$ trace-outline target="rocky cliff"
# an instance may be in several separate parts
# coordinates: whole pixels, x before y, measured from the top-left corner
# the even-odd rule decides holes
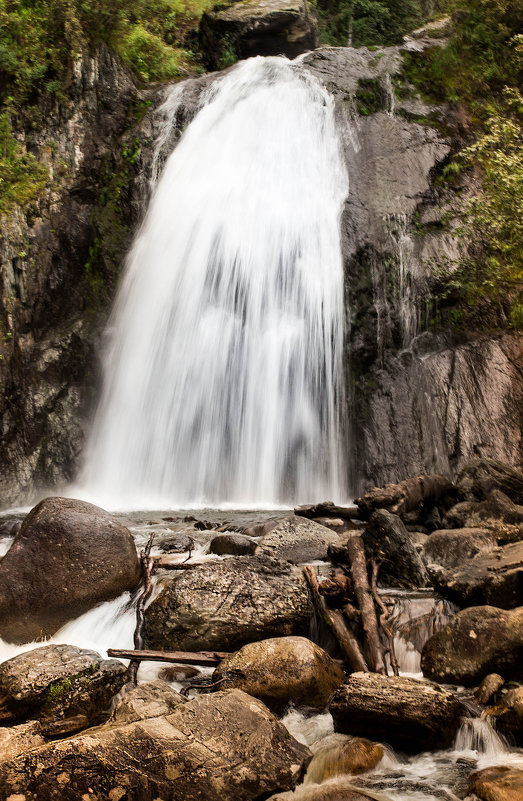
[[[480,338],[427,328],[426,306],[434,266],[455,259],[458,245],[447,217],[458,193],[472,191],[471,179],[451,189],[441,181],[442,169],[464,131],[462,115],[448,108],[431,106],[422,101],[406,79],[401,48],[378,49],[321,48],[305,56],[302,63],[323,81],[333,96],[351,186],[341,221],[346,275],[347,340],[346,359],[353,431],[346,445],[352,455],[354,489],[433,469],[452,474],[471,454],[478,453],[519,465],[522,459],[521,416],[523,389],[522,338],[508,333]],[[35,214],[16,209],[4,222],[0,248],[0,286],[3,324],[0,369],[4,390],[0,403],[1,502],[7,506],[35,496],[43,486],[55,486],[74,477],[98,386],[100,344],[124,255],[147,198],[156,136],[163,130],[160,164],[196,112],[200,96],[216,75],[187,80],[167,102],[176,104],[175,126],[161,129],[166,87],[139,91],[128,71],[105,48],[78,61],[70,82],[68,101],[46,109],[40,128],[20,132],[27,149],[49,164],[51,180]],[[417,40],[405,45],[410,51],[437,44]]]

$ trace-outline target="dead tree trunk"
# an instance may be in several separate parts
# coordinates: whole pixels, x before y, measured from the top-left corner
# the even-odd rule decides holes
[[[350,667],[353,672],[362,671],[368,672],[368,668],[356,638],[346,626],[341,612],[328,608],[324,599],[319,593],[317,576],[315,569],[311,566],[304,566],[303,572],[311,592],[313,603],[320,617],[332,631]]]
[[[388,675],[384,657],[384,650],[379,635],[377,618],[372,595],[368,580],[366,560],[362,541],[360,535],[351,535],[347,543],[347,548],[355,594],[361,614],[361,618],[369,653],[369,664],[371,671],[384,675]]]
[[[394,638],[391,630],[387,623],[389,614],[386,606],[379,595],[377,587],[377,579],[379,564],[376,560],[372,560],[372,571],[371,584],[373,597],[376,604],[379,608],[381,612],[379,620],[380,625],[387,638],[389,646],[388,650],[389,652],[390,661],[394,676],[399,676],[399,667],[395,653]]]
[[[145,548],[140,554],[144,587],[142,594],[138,598],[136,606],[136,625],[134,635],[134,645],[135,649],[140,649],[143,645],[143,629],[145,618],[144,613],[145,605],[151,594],[153,587],[151,578],[155,568],[155,560],[150,556],[154,535],[154,531],[150,537]],[[129,672],[130,680],[133,684],[137,685],[137,677],[140,661],[132,657],[129,667]]]

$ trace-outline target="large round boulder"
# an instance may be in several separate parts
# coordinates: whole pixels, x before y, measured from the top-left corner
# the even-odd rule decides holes
[[[422,556],[427,565],[438,564],[447,567],[464,567],[467,560],[471,559],[481,553],[489,553],[497,547],[496,537],[487,529],[477,528],[456,528],[447,530],[443,529],[436,531],[429,535],[423,546]]]
[[[189,570],[178,572],[161,580],[159,594],[145,612],[145,641],[148,648],[193,651],[234,651],[251,642],[272,637],[307,633],[311,614],[308,592],[302,574],[289,563],[264,556],[246,556],[206,562]]]
[[[461,719],[466,713],[465,708],[455,696],[436,685],[404,677],[390,677],[369,673],[354,673],[332,696],[329,708],[333,718],[336,731],[363,737],[376,738],[406,752],[413,753],[431,749],[448,747],[453,741]]]
[[[85,502],[67,498],[51,497],[42,501],[29,512],[9,550],[0,562],[0,636],[10,642],[22,643],[52,635],[63,625],[99,603],[116,597],[126,590],[134,589],[140,578],[140,569],[134,542],[129,531],[104,510]]]
[[[247,801],[268,797],[271,793],[293,789],[312,756],[307,747],[297,742],[261,702],[235,689],[193,699],[155,717],[119,723],[115,720],[73,738],[47,744],[33,751],[0,763],[0,798],[23,799],[27,801],[75,801],[91,798],[101,801],[117,801],[124,798],[145,801],[224,801],[228,799]]]
[[[474,773],[470,777],[468,791],[481,801],[520,801],[523,797],[523,770],[507,765],[489,767]]]
[[[370,771],[379,763],[385,754],[385,750],[382,745],[360,737],[353,737],[337,733],[322,738],[311,747],[313,758],[307,770],[304,784],[319,784],[335,777],[350,775],[356,775]]]
[[[429,585],[429,577],[426,569],[401,518],[385,509],[377,509],[371,516],[362,535],[367,558],[377,557],[383,559],[383,563],[380,568],[380,581],[387,586],[410,588],[423,587]]]
[[[256,548],[256,554],[272,556],[296,564],[319,560],[327,560],[329,546],[340,544],[340,536],[327,527],[305,518],[296,516],[291,516],[282,520],[263,537]]]
[[[220,681],[220,689],[235,687],[262,700],[268,707],[276,711],[281,711],[290,701],[296,705],[304,705],[320,710],[325,708],[333,691],[346,680],[343,670],[323,649],[306,638],[290,636],[265,640],[245,645],[237,652],[222,661],[213,675],[213,681]]]
[[[436,681],[469,685],[476,685],[489,673],[500,673],[505,679],[523,677],[523,606],[509,611],[489,606],[480,606],[466,609],[454,616],[446,626],[427,641],[422,652],[421,665],[424,675]]]

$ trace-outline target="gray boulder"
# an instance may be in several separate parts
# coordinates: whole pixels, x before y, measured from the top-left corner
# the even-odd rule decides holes
[[[51,497],[42,501],[29,512],[9,550],[0,562],[0,636],[10,642],[26,643],[54,633],[68,621],[78,616],[102,601],[109,600],[136,586],[140,578],[140,569],[134,542],[129,531],[104,510],[85,502],[66,498]]]
[[[247,557],[232,557],[226,560],[212,561],[165,578],[160,581],[161,591],[145,612],[145,639],[147,647],[160,649],[196,651],[203,650],[234,651],[246,644],[270,637],[307,633],[311,612],[308,593],[301,573],[286,562],[264,556]]]
[[[372,514],[362,534],[367,558],[377,557],[383,560],[379,574],[380,582],[388,586],[409,588],[424,587],[430,583],[428,573],[414,544],[400,517],[384,509],[379,509]]]
[[[67,645],[48,645],[18,655],[0,664],[0,722],[6,723],[36,717],[48,723],[80,715],[84,716],[86,725],[108,707],[111,700],[127,681],[127,672],[123,663],[115,659],[105,660],[96,652]]]
[[[401,750],[414,753],[430,749],[448,747],[452,742],[462,717],[467,711],[455,696],[436,685],[404,677],[388,677],[370,673],[354,673],[333,695],[329,708],[334,720],[334,730],[352,735],[377,739],[384,741]]]
[[[304,705],[320,710],[325,708],[332,693],[346,679],[343,670],[323,649],[304,637],[279,637],[245,645],[236,653],[223,660],[213,674],[213,681],[221,680],[220,689],[234,687],[260,699],[271,709],[280,711],[291,702],[297,705]]]
[[[256,550],[256,554],[271,556],[296,564],[319,560],[327,560],[329,546],[340,544],[340,536],[330,529],[304,517],[292,516],[282,520],[268,533],[260,541]]]
[[[279,791],[293,789],[311,757],[308,748],[297,742],[260,701],[236,689],[200,697],[179,705],[168,714],[119,725],[113,722],[70,739],[46,745],[0,764],[0,798],[23,797],[25,801],[77,801],[82,798],[95,798],[99,801],[113,801],[124,798],[136,801],[221,801],[252,801]]]
[[[487,604],[507,609],[513,608],[519,605],[523,596],[523,542],[516,542],[481,553],[453,567],[441,567],[431,566],[431,575],[434,586],[445,596],[463,606],[476,606],[482,604]]]
[[[241,0],[216,6],[213,10],[203,15],[200,24],[200,43],[206,67],[213,69],[228,66],[228,61],[260,55],[285,55],[292,58],[308,50],[314,49],[318,43],[318,29],[316,17],[312,6],[305,0]]]
[[[223,533],[214,537],[210,544],[209,552],[219,555],[252,555],[256,549],[256,542],[251,538],[239,533]]]
[[[423,546],[422,557],[426,564],[437,564],[449,567],[464,567],[467,560],[471,559],[479,554],[491,552],[498,547],[496,537],[487,529],[471,528],[458,528],[460,529],[441,530],[433,532],[427,539]]]
[[[171,687],[167,682],[158,679],[152,682],[144,683],[129,689],[117,703],[112,711],[110,721],[119,725],[147,719],[161,717],[169,714],[180,705],[188,700]]]
[[[480,606],[467,609],[460,612],[441,630],[429,639],[422,650],[421,665],[424,675],[436,681],[469,685],[476,685],[489,673],[499,673],[505,678],[523,678],[523,607],[508,611],[490,606]]]

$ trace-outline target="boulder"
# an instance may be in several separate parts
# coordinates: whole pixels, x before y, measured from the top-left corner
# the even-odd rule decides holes
[[[170,534],[161,538],[158,544],[161,550],[166,553],[185,553],[193,550],[195,543],[193,538],[189,535],[180,533],[176,534]]]
[[[0,721],[4,723],[23,720],[30,716],[39,718],[48,722],[60,720],[78,715],[85,715],[86,725],[108,707],[111,700],[127,681],[127,671],[123,663],[115,659],[105,660],[96,652],[67,645],[48,645],[18,655],[0,664]]]
[[[256,542],[252,539],[244,535],[237,533],[225,533],[214,537],[210,544],[209,551],[214,554],[221,555],[250,555],[254,553],[256,549]]]
[[[244,528],[239,532],[248,537],[257,539],[263,537],[275,528],[281,520],[278,519],[270,519],[260,523],[254,524]]]
[[[442,529],[467,528],[469,518],[473,513],[477,506],[477,501],[463,501],[452,506],[446,513],[442,521]]]
[[[478,684],[487,674],[497,672],[506,678],[519,678],[523,671],[523,607],[508,611],[488,606],[480,606],[463,610],[453,617],[447,625],[429,639],[422,650],[421,665],[424,675],[436,681],[462,684],[470,686]]]
[[[471,774],[469,781],[468,793],[473,793],[481,801],[520,801],[523,797],[523,770],[514,767],[504,766],[489,767]]]
[[[340,543],[340,537],[330,529],[303,517],[291,516],[282,520],[267,534],[260,541],[256,550],[256,554],[272,556],[296,564],[301,564],[318,560],[327,560],[328,546]]]
[[[423,546],[422,557],[426,564],[438,564],[447,567],[463,567],[467,560],[471,559],[479,554],[491,552],[498,547],[496,537],[487,529],[471,528],[457,528],[446,530],[439,530],[432,533],[427,539]]]
[[[311,747],[313,758],[308,768],[304,783],[308,784],[312,783],[318,784],[338,776],[348,775],[357,775],[372,770],[381,760],[385,754],[384,747],[367,739],[340,734],[333,734],[321,739]]]
[[[523,542],[515,542],[488,552],[480,553],[463,564],[454,567],[431,569],[431,576],[434,586],[445,596],[455,601],[462,607],[486,604],[507,609],[513,608],[520,604],[523,596]]]
[[[203,15],[200,24],[200,44],[205,65],[210,69],[222,68],[229,65],[231,61],[259,55],[284,55],[292,59],[300,54],[317,46],[319,38],[317,20],[312,6],[305,0],[241,0],[237,2],[216,5],[213,10]]]
[[[517,525],[523,523],[523,505],[514,503],[505,493],[500,490],[492,490],[484,501],[478,502],[472,514],[482,520],[499,520],[505,523]]]
[[[223,660],[213,674],[213,681],[220,681],[220,689],[235,687],[262,700],[271,710],[280,712],[290,702],[296,705],[304,705],[322,711],[327,705],[330,697],[336,688],[345,681],[345,675],[341,667],[320,647],[304,637],[280,637],[247,644],[236,653]]]
[[[50,744],[0,764],[0,798],[22,798],[26,801],[58,800],[77,801],[82,798],[109,801],[125,798],[143,801],[228,801],[233,798],[239,801],[251,801],[281,790],[290,790],[295,786],[310,758],[310,750],[295,740],[261,702],[237,690],[231,690],[197,698],[179,705],[169,714],[118,725],[113,722],[67,740]]]
[[[388,677],[370,673],[354,673],[333,695],[329,708],[333,717],[335,730],[352,735],[379,739],[385,741],[397,749],[411,753],[432,749],[446,748],[452,743],[462,716],[466,714],[465,708],[455,696],[436,685],[405,677]]]
[[[325,783],[321,785],[303,786],[299,788],[299,795],[293,792],[288,792],[272,796],[268,801],[368,801],[377,797],[375,794],[371,795],[362,788],[358,788],[348,779],[338,779],[333,783]]]
[[[424,587],[430,583],[428,573],[414,544],[400,517],[384,509],[379,509],[372,514],[362,535],[367,558],[376,557],[383,560],[379,574],[380,583],[388,586],[408,588]]]
[[[514,504],[523,504],[523,472],[511,466],[494,459],[486,458],[477,458],[467,463],[460,472],[457,482],[457,488],[463,500],[483,500],[494,490],[498,490],[505,494]]]
[[[311,613],[308,592],[301,573],[286,562],[264,556],[232,557],[226,560],[208,561],[191,569],[168,576],[161,580],[159,594],[146,610],[144,635],[147,648],[193,651],[204,650],[234,651],[248,643],[271,637],[307,633]]]
[[[99,603],[116,597],[126,590],[134,588],[140,579],[140,567],[133,539],[129,531],[104,510],[85,502],[66,498],[51,497],[42,501],[29,512],[9,550],[0,562],[0,636],[10,642],[25,643],[54,633],[63,625]]]
[[[11,759],[17,756],[44,744],[45,740],[40,722],[32,720],[18,725],[7,727],[0,727],[0,760],[4,760]]]
[[[520,745],[523,739],[523,685],[518,685],[513,687],[503,694],[499,703],[494,706],[488,708],[486,712],[495,722],[495,728],[503,734],[508,736]]]
[[[152,682],[144,683],[129,689],[117,703],[111,714],[110,721],[121,725],[141,720],[169,715],[174,709],[188,700],[171,687],[167,682],[158,679]]]

